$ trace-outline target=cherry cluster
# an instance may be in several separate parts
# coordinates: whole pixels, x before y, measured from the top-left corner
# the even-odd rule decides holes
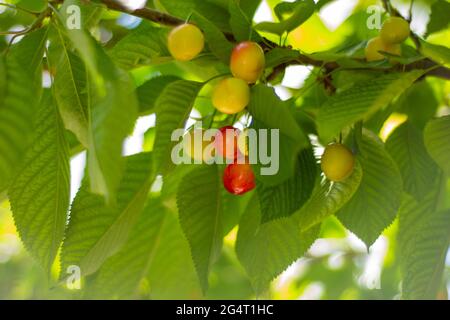
[[[231,53],[230,66],[232,77],[227,77],[221,80],[215,87],[212,94],[212,104],[219,112],[230,115],[239,113],[245,109],[250,102],[250,85],[256,83],[263,73],[265,66],[265,57],[263,49],[256,43],[251,41],[245,41],[236,45]],[[255,178],[252,168],[247,159],[248,154],[245,133],[231,126],[227,126],[219,129],[217,134],[214,138],[214,144],[217,155],[233,161],[226,168],[223,175],[223,181],[225,189],[234,195],[241,195],[255,188]],[[170,52],[175,59],[181,61],[190,61],[200,54],[204,47],[204,37],[200,29],[195,25],[187,23],[174,28],[170,33],[168,39],[168,47]],[[209,145],[209,141],[204,142],[202,150],[193,150],[192,138],[197,134],[203,134],[203,129],[194,129],[192,133],[188,132],[185,138],[189,140],[190,148],[186,148],[191,158],[205,160],[204,148]],[[242,156],[247,160],[242,163],[236,160]]]
[[[255,189],[255,176],[248,161],[248,149],[245,132],[231,126],[226,126],[219,129],[213,140],[215,154],[204,152],[211,142],[203,139],[204,135],[204,129],[193,129],[184,136],[185,148],[190,157],[201,162],[206,162],[208,157],[219,156],[231,161],[224,170],[223,183],[226,190],[234,195],[240,195]],[[239,113],[245,109],[250,102],[250,85],[256,83],[263,73],[265,66],[265,58],[264,51],[256,42],[245,41],[236,45],[231,53],[230,66],[232,77],[223,78],[215,87],[212,96],[212,104],[219,112],[230,115]],[[181,61],[190,61],[199,55],[204,47],[204,36],[200,29],[192,24],[187,23],[174,28],[170,33],[168,39],[168,47],[170,52],[175,59]],[[384,56],[377,51],[381,51],[398,53],[399,43],[405,40],[409,33],[409,27],[405,21],[399,18],[390,18],[383,26],[380,37],[370,40],[366,52],[367,60],[372,61]],[[355,161],[354,156],[350,149],[342,144],[335,143],[326,147],[321,162],[321,168],[327,178],[332,181],[337,182],[343,181],[351,175],[354,169]],[[200,149],[196,150],[194,141],[196,135],[201,135],[202,145]],[[236,161],[239,159],[245,159],[245,161]]]
[[[383,52],[396,56],[401,56],[401,43],[405,41],[410,34],[410,29],[407,21],[400,17],[391,17],[385,21],[378,36],[368,41],[365,51],[366,61],[378,61],[386,59]]]

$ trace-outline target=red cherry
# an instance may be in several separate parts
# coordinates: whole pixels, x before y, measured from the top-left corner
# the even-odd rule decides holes
[[[241,195],[253,190],[256,186],[255,181],[255,177],[251,165],[247,164],[231,164],[226,167],[224,172],[223,179],[224,186],[226,190],[232,194],[237,195]]]
[[[220,128],[214,139],[216,151],[218,155],[226,158],[232,160],[236,160],[240,153],[238,146],[238,138],[241,130],[235,128],[231,126],[226,126],[221,128]]]

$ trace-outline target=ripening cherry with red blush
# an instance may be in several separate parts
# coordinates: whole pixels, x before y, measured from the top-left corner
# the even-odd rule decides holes
[[[231,126],[226,126],[221,128],[220,128],[214,139],[215,147],[217,154],[220,156],[230,160],[235,160],[239,157],[240,153],[238,145],[238,139],[240,134],[240,130]]]

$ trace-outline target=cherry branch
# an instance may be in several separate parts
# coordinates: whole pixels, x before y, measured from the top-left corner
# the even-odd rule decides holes
[[[156,23],[167,26],[176,26],[185,23],[185,21],[173,16],[156,10],[144,7],[144,8],[137,9],[133,10],[114,0],[101,0],[101,3],[105,5],[109,9],[121,12],[155,22]]]
[[[185,23],[185,21],[181,19],[154,9],[144,7],[139,9],[130,9],[115,0],[101,0],[101,3],[107,7],[108,9],[128,14],[166,26],[176,26]],[[268,79],[272,79],[289,65],[308,65],[325,68],[323,69],[328,73],[340,67],[337,62],[325,62],[311,58],[305,55],[300,54],[297,58],[291,61],[287,62],[275,67],[271,75],[269,75]],[[432,76],[450,80],[450,69],[439,65],[435,62],[429,59],[425,59],[420,61],[412,63],[402,66],[402,70],[408,71],[417,69],[424,70],[437,67],[426,73],[427,76]],[[267,51],[280,46],[266,39],[261,44]],[[235,41],[234,36],[230,33],[224,32],[227,39],[234,42]],[[382,2],[388,7],[392,9],[387,0]],[[400,69],[395,66],[387,71]],[[372,68],[374,70],[380,70]]]

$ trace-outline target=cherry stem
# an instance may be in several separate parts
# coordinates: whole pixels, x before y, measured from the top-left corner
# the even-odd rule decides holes
[[[214,119],[217,113],[217,109],[214,109],[213,113],[212,113],[210,122],[208,126],[208,129],[212,129],[211,128],[214,122]]]
[[[207,80],[205,83],[206,84],[214,80],[222,77],[228,76],[231,74],[229,73],[223,73],[225,74],[220,74],[213,77]]]
[[[188,24],[193,14],[193,12],[191,12],[186,19],[185,23],[187,24],[187,22]]]
[[[231,125],[233,126],[237,119],[238,114],[236,113],[233,117]]]

